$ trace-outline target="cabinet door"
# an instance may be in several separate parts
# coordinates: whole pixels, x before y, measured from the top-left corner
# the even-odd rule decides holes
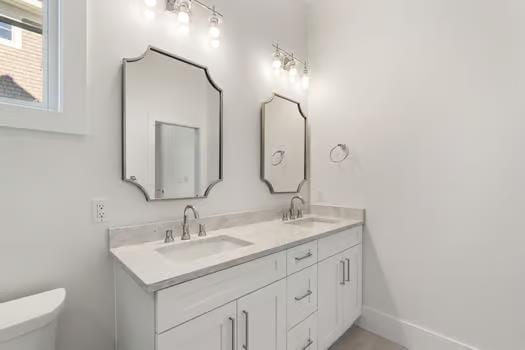
[[[237,301],[237,305],[238,333],[237,342],[239,350],[286,350],[286,284],[284,279],[275,283],[246,296]]]
[[[343,301],[344,323],[344,329],[348,329],[355,321],[361,313],[362,295],[362,272],[361,268],[362,264],[361,260],[362,252],[362,245],[358,245],[342,253],[346,265],[345,274],[345,284],[343,288]]]
[[[343,305],[344,283],[345,261],[342,254],[338,254],[319,263],[318,268],[318,329],[319,349],[325,350],[329,348],[342,334],[344,330],[344,314]]]
[[[236,312],[236,304],[233,302],[196,318],[173,329],[158,335],[157,346],[157,350],[194,350],[198,349],[215,350],[235,350],[235,334]]]

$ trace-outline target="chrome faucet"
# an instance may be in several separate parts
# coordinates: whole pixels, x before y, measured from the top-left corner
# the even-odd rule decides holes
[[[187,213],[188,209],[192,211],[195,219],[199,219],[199,215],[197,211],[194,206],[190,205],[187,205],[184,210],[184,217],[182,227],[182,233],[181,240],[190,240],[191,238],[190,234],[189,225],[187,221],[188,220]]]
[[[290,219],[292,220],[303,217],[303,208],[306,204],[305,200],[301,197],[301,196],[297,195],[293,197],[292,197],[289,210],[290,214]],[[296,210],[295,207],[295,200],[297,200],[301,201],[302,205],[302,207]]]

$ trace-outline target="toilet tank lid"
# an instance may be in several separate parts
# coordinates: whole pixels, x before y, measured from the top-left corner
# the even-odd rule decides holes
[[[18,337],[35,330],[44,327],[53,321],[57,317],[63,306],[66,295],[65,289],[58,289],[46,292],[3,303],[0,303],[0,343],[5,342],[16,337]]]

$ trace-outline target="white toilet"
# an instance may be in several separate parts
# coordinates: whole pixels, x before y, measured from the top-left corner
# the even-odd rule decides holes
[[[58,289],[4,303],[0,303],[0,350],[55,350],[55,343],[57,319],[65,301],[66,293],[65,289]]]

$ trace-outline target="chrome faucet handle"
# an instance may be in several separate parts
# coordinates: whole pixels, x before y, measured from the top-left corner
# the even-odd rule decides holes
[[[297,218],[303,218],[303,209],[298,209],[297,212]]]
[[[289,215],[288,210],[284,210],[282,214],[282,221],[288,221],[289,219]]]
[[[168,229],[170,230],[166,230],[165,234],[165,238],[164,243],[169,243],[174,242],[173,231],[174,230]]]
[[[198,236],[201,237],[206,237],[207,235],[206,229],[206,225],[201,223],[200,225],[199,223],[199,231]]]
[[[189,224],[186,223],[185,225],[183,222],[182,227],[182,231],[181,240],[190,240],[191,238],[189,230]]]

